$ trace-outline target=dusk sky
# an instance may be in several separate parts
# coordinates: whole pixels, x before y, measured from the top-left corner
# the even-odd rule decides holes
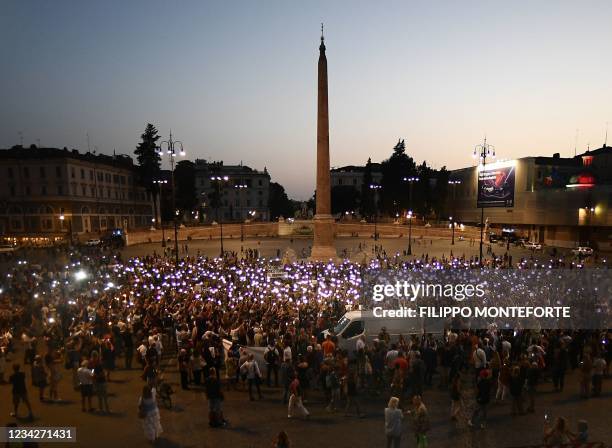
[[[355,1],[216,1],[3,1],[0,12],[0,52],[2,56],[0,108],[0,148],[18,144],[20,130],[25,144],[87,149],[86,136],[89,132],[91,148],[106,153],[132,153],[147,122],[153,123],[166,138],[170,129],[183,142],[189,159],[223,160],[227,165],[241,162],[259,170],[267,166],[273,180],[283,184],[292,198],[307,199],[314,191],[316,143],[316,83],[320,22],[325,22],[329,77],[330,125],[330,150],[332,166],[379,161],[387,157],[399,137],[405,139],[408,153],[419,162],[426,160],[435,167],[458,168],[472,163],[471,150],[486,135],[502,158],[536,155],[572,155],[578,128],[578,152],[602,146],[607,121],[612,135],[612,1],[540,1],[536,2],[446,1],[359,2]]]

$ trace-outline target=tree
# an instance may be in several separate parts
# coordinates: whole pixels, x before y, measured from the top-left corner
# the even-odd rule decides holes
[[[294,213],[293,204],[289,199],[283,186],[275,182],[270,182],[269,187],[269,201],[268,206],[270,210],[270,216],[271,220],[277,220],[280,216],[287,217],[292,217]]]
[[[417,171],[415,161],[405,153],[405,142],[401,138],[393,148],[393,152],[389,159],[383,161],[381,167],[383,176],[382,180],[381,203],[378,210],[393,216],[398,212],[402,212],[410,208],[410,183],[402,179],[417,176]],[[416,185],[413,185],[413,202],[415,198]]]
[[[332,212],[333,214],[349,212],[354,212],[359,208],[360,196],[359,192],[353,185],[337,185],[331,188],[331,198]]]
[[[186,160],[182,160],[177,163],[175,170],[176,200],[176,206],[182,213],[182,214],[191,212],[196,208],[198,201],[195,185],[196,181],[195,170],[195,165],[192,161]]]
[[[155,208],[157,208],[157,198],[159,194],[158,184],[154,184],[154,181],[159,179],[161,170],[161,158],[157,148],[157,142],[160,137],[156,128],[152,124],[148,123],[143,134],[141,136],[141,140],[134,152],[137,158],[141,179],[145,186],[148,192],[152,193]],[[155,214],[157,215],[157,209]]]

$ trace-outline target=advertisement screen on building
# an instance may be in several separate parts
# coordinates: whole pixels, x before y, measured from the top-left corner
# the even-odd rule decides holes
[[[515,162],[507,162],[495,163],[485,166],[484,171],[479,167],[478,176],[478,184],[477,207],[514,207],[515,171]]]

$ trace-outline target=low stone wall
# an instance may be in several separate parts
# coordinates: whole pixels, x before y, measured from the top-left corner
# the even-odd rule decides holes
[[[282,223],[275,222],[243,224],[243,230],[245,238],[282,237],[313,237],[303,230],[312,228],[312,221],[296,221],[290,224],[286,222]],[[357,236],[363,238],[368,238],[374,235],[374,223],[335,223],[335,236],[339,238]],[[208,226],[186,227],[178,229],[178,240],[183,241],[191,239],[220,239],[221,225]],[[451,238],[451,229],[443,227],[428,227],[413,225],[412,230],[412,238]],[[162,230],[140,230],[128,232],[128,245],[156,242],[162,241]],[[376,225],[379,236],[390,238],[408,238],[408,225],[390,224],[385,224]],[[242,225],[234,223],[223,224],[223,232],[224,238],[240,238]],[[466,227],[464,231],[455,230],[456,239],[461,235],[467,239],[472,238],[479,239],[479,229],[474,227]],[[164,231],[166,239],[174,240],[174,228],[166,228]]]
[[[210,225],[208,226],[188,227],[178,228],[178,240],[183,241],[191,239],[216,239],[220,238],[221,230],[221,225]],[[242,229],[245,237],[270,237],[277,236],[278,232],[278,223],[252,223],[248,224],[244,224]],[[130,245],[154,242],[161,242],[162,238],[162,231],[158,229],[154,230],[144,230],[128,232],[127,244]],[[233,223],[231,224],[223,224],[223,232],[224,238],[240,238],[241,234],[241,225]],[[164,235],[166,239],[174,240],[174,228],[164,228]]]

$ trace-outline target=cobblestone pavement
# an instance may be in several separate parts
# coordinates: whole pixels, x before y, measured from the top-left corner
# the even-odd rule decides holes
[[[164,435],[155,445],[161,447],[257,447],[268,448],[275,435],[281,430],[287,431],[293,443],[292,448],[331,447],[346,448],[384,447],[382,411],[388,398],[386,394],[378,396],[360,396],[360,403],[366,414],[361,420],[353,416],[345,417],[342,411],[333,414],[327,413],[320,392],[313,391],[306,405],[312,414],[309,420],[288,420],[280,389],[263,387],[264,400],[250,402],[245,390],[227,392],[224,411],[231,424],[225,429],[210,429],[207,424],[207,401],[201,390],[181,391],[178,385],[178,374],[173,356],[164,359],[164,375],[172,384],[176,392],[172,409],[160,409]],[[491,405],[486,430],[471,430],[463,419],[457,423],[450,422],[448,392],[434,388],[425,391],[424,396],[431,418],[430,447],[455,448],[473,447],[488,448],[516,447],[541,443],[545,412],[553,418],[562,415],[567,417],[575,430],[577,419],[585,419],[589,422],[591,439],[610,443],[612,439],[610,416],[612,409],[612,379],[604,383],[604,395],[598,399],[579,400],[576,373],[570,373],[564,393],[553,393],[551,383],[541,385],[536,404],[536,413],[511,418],[509,401]],[[137,416],[136,404],[143,383],[137,370],[113,372],[109,387],[111,415],[81,412],[79,394],[70,387],[67,370],[60,384],[61,403],[39,402],[37,392],[31,388],[29,392],[35,415],[32,425],[61,426],[75,426],[77,430],[77,446],[94,447],[130,447],[149,446],[143,436]],[[10,386],[0,385],[0,414],[5,416],[4,425],[15,420],[8,416],[10,411]],[[402,448],[415,447],[409,418],[406,419]],[[473,403],[473,394],[467,392],[466,397],[466,418]],[[471,378],[465,374],[464,381],[467,391]],[[17,354],[12,359],[21,360],[21,355]],[[19,425],[30,424],[20,419]],[[29,384],[29,365],[26,369]],[[23,407],[19,415],[26,415]]]

